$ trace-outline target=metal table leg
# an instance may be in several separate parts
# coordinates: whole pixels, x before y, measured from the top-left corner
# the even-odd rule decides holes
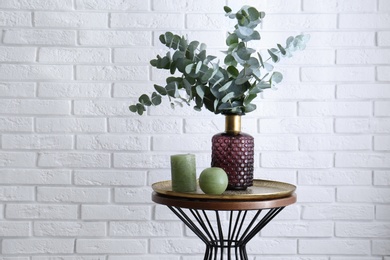
[[[230,260],[234,259],[239,260],[248,260],[246,248],[247,243],[279,213],[284,209],[284,207],[272,208],[267,210],[235,210],[227,211],[209,210],[183,209],[179,207],[168,206],[175,215],[206,244],[206,248],[204,256],[204,260],[221,260],[225,259]],[[223,212],[229,212],[227,221],[223,221],[221,214]],[[252,217],[250,213],[255,213]],[[212,216],[215,216],[215,220],[213,220]],[[262,216],[263,211],[266,213]]]

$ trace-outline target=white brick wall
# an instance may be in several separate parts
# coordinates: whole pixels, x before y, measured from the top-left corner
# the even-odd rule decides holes
[[[236,9],[245,4],[255,5],[267,13],[262,29],[262,47],[270,47],[292,34],[306,32],[312,35],[307,49],[279,66],[285,77],[278,90],[265,92],[262,99],[257,102],[259,109],[243,118],[243,129],[256,138],[256,177],[291,182],[298,186],[298,203],[287,208],[247,246],[251,260],[390,260],[390,0],[215,0],[0,0],[0,260],[155,260],[200,260],[205,246],[165,207],[153,204],[150,199],[151,183],[169,178],[169,154],[185,152],[197,153],[198,173],[210,164],[210,138],[223,129],[223,118],[206,112],[196,113],[190,107],[171,109],[166,102],[141,117],[128,112],[128,107],[141,93],[153,91],[153,83],[163,80],[168,75],[150,68],[149,60],[164,51],[158,40],[158,34],[170,30],[207,43],[212,53],[220,57],[219,51],[224,49],[224,36],[231,23],[223,17],[223,6],[227,4]]]

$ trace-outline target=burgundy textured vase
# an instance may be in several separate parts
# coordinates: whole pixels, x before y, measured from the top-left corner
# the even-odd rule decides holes
[[[232,114],[234,115],[227,114],[225,117],[225,132],[216,134],[212,138],[212,156],[211,167],[219,167],[225,170],[228,175],[229,182],[227,190],[244,190],[248,187],[253,185],[254,155],[254,139],[251,135],[241,132],[241,115]]]

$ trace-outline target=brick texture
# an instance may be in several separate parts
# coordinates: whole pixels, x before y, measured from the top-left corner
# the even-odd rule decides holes
[[[298,202],[288,207],[263,230],[247,248],[250,260],[390,260],[390,0],[383,0],[150,0],[0,0],[0,260],[202,260],[204,245],[168,208],[151,202],[151,184],[170,178],[169,156],[178,153],[196,153],[198,175],[210,163],[211,137],[224,129],[224,117],[195,111],[189,106],[171,108],[166,98],[161,106],[149,109],[143,117],[130,112],[127,107],[143,93],[152,93],[154,84],[163,83],[169,74],[151,67],[149,61],[157,55],[164,55],[166,50],[158,40],[160,33],[171,31],[208,44],[208,54],[223,58],[226,31],[232,30],[232,22],[224,16],[223,6],[227,4],[236,10],[245,4],[256,6],[267,14],[261,27],[262,42],[252,47],[263,51],[285,41],[287,36],[305,32],[312,36],[307,49],[277,64],[284,77],[277,90],[266,90],[256,102],[258,110],[244,116],[242,122],[243,131],[255,136],[255,177],[289,182],[297,186]]]

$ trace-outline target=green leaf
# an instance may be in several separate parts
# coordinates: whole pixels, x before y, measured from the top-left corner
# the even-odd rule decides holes
[[[280,60],[279,56],[278,56],[275,54],[269,49],[267,50],[273,62],[275,62],[275,63],[279,61]]]
[[[272,83],[276,83],[276,84],[281,82],[283,78],[283,75],[279,72],[274,72],[271,77],[271,79]]]
[[[229,54],[229,55],[226,56],[224,60],[224,63],[229,66],[231,65],[232,66],[236,66],[237,64],[237,62],[233,56]]]
[[[256,110],[256,105],[254,104],[249,104],[245,106],[245,113],[248,113],[253,111]]]
[[[188,64],[185,68],[185,72],[188,74],[190,74],[192,71],[195,65],[192,63],[190,64]]]
[[[286,50],[279,44],[277,44],[278,49],[279,49],[282,54],[282,55],[286,55]]]
[[[218,89],[219,92],[222,92],[226,90],[230,87],[233,82],[234,81],[228,81],[228,82],[224,84],[221,88]]]
[[[128,107],[130,108],[129,109],[130,111],[135,113],[136,111],[137,113],[137,106],[136,105],[132,105]]]
[[[227,13],[231,13],[232,11],[232,9],[230,7],[226,6],[224,6],[224,11]]]
[[[238,37],[235,33],[232,33],[231,35],[230,33],[226,39],[226,43],[228,47],[229,46],[233,44],[237,44],[239,42]]]
[[[202,99],[204,98],[205,92],[205,86],[201,85],[197,85],[196,88],[196,92],[198,96]]]
[[[146,110],[145,106],[139,103],[136,105],[137,109],[137,113],[140,115],[142,115],[145,110],[146,112]]]
[[[234,78],[238,78],[237,77],[239,74],[239,72],[236,67],[232,66],[230,66],[227,68],[227,72]]]
[[[161,104],[162,100],[161,101],[161,96],[159,95],[155,92],[152,93],[152,97],[151,101],[154,106],[156,106],[160,104]]]
[[[249,7],[248,10],[249,17],[251,21],[252,21],[256,20],[260,18],[260,14],[257,10],[257,9],[253,7]]]
[[[161,95],[166,95],[167,93],[166,89],[163,87],[155,84],[154,87],[157,92]]]
[[[245,106],[251,103],[257,96],[257,94],[251,94],[247,96],[246,97],[244,100],[244,106]]]
[[[200,60],[197,64],[195,69],[195,73],[198,74],[202,66],[202,62]]]
[[[149,106],[153,103],[150,101],[149,95],[148,97],[146,94],[144,94],[139,97],[139,102],[144,105]]]
[[[235,93],[233,92],[231,92],[229,93],[223,97],[221,101],[224,103],[227,102],[227,101],[235,96]]]

